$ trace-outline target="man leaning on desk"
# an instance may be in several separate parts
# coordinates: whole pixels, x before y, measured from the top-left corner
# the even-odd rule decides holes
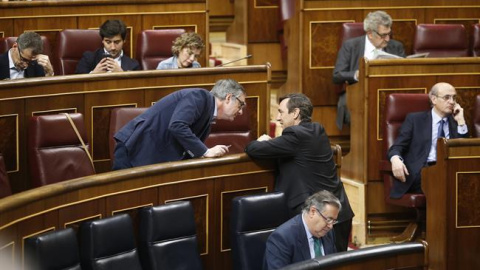
[[[48,56],[43,54],[43,42],[38,34],[34,32],[25,32],[19,36],[11,48],[5,53],[0,56],[0,80],[9,79],[15,79],[36,77],[53,76],[54,72]]]
[[[364,25],[365,35],[347,40],[343,44],[338,54],[333,74],[333,82],[336,84],[354,84],[358,82],[359,66],[359,62],[362,57],[374,60],[379,50],[405,58],[404,46],[398,41],[391,39],[392,31],[392,19],[385,11],[375,11],[368,14],[364,21]],[[350,116],[346,104],[346,95],[344,91],[340,96],[337,106],[337,117],[336,121],[337,127],[341,130],[344,124],[350,124]]]

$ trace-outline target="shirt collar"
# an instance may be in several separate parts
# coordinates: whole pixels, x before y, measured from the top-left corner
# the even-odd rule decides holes
[[[441,120],[445,118],[442,118],[435,112],[433,108],[432,108],[431,112],[432,116],[432,121],[433,123],[437,123]]]
[[[13,69],[12,68],[16,69],[15,65],[13,61],[11,53],[12,49],[11,48],[8,52],[9,65],[9,69]]]
[[[311,240],[313,236],[310,232],[306,223],[304,219],[304,216],[302,212],[301,217],[302,215],[302,221],[307,237],[308,240]]]

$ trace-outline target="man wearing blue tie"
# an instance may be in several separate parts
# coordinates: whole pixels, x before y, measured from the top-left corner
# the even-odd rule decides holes
[[[314,194],[306,199],[302,212],[286,222],[276,229],[269,237],[266,244],[266,249],[263,270],[279,269],[288,265],[337,252],[335,245],[335,237],[332,229],[337,220],[338,214],[341,208],[340,201],[330,192],[324,190]]]
[[[441,82],[434,85],[429,92],[430,101],[432,105],[432,109],[428,111],[408,114],[400,130],[397,138],[388,151],[388,158],[391,162],[394,176],[398,181],[394,181],[390,194],[390,198],[400,198],[406,193],[423,193],[421,186],[421,169],[424,167],[434,165],[436,162],[437,138],[443,137],[448,139],[455,138],[463,138],[468,137],[468,129],[464,118],[463,109],[456,101],[456,89],[451,85],[445,82]]]

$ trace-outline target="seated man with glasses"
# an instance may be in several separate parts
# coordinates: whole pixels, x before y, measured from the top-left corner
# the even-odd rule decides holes
[[[337,252],[335,245],[335,235],[332,229],[333,225],[337,223],[337,219],[341,206],[340,201],[331,193],[327,191],[320,191],[307,198],[302,209],[302,213],[295,216],[277,228],[269,237],[266,243],[266,249],[264,259],[264,270],[275,269],[279,269],[291,264],[330,254]]]
[[[53,68],[47,55],[42,54],[43,50],[43,42],[38,34],[34,32],[25,32],[19,36],[11,48],[5,53],[0,56],[0,64],[1,68],[0,75],[0,80],[9,79],[15,79],[35,77],[53,76],[54,74]]]
[[[206,157],[221,157],[229,152],[229,145],[217,145],[209,149],[204,143],[210,132],[211,123],[216,119],[221,119],[233,121],[237,115],[242,115],[246,96],[244,88],[234,80],[230,79],[218,80],[210,92],[200,88],[189,88],[176,91],[162,98],[146,111],[128,123],[114,135],[116,146],[114,152],[114,158],[113,169],[116,170],[170,161],[175,161],[193,158]]]
[[[306,199],[311,195],[323,189],[333,193],[340,201],[342,205],[342,210],[339,215],[339,222],[334,228],[336,236],[336,246],[339,251],[346,251],[348,247],[348,239],[351,229],[354,214],[350,206],[348,198],[343,185],[337,174],[337,168],[334,161],[329,139],[324,128],[321,124],[311,121],[313,106],[309,98],[303,94],[295,93],[280,97],[277,118],[283,129],[282,135],[272,139],[267,135],[263,135],[255,141],[250,142],[245,150],[248,155],[255,159],[277,159],[277,170],[274,190],[284,192],[290,212],[290,217],[299,214]]]
[[[381,50],[398,56],[405,57],[404,47],[401,43],[395,40],[391,39],[392,33],[392,19],[385,11],[375,11],[368,14],[364,21],[364,25],[365,35],[347,40],[343,43],[341,48],[338,53],[333,75],[333,82],[336,84],[355,84],[358,80],[359,59],[363,57],[370,59],[375,59],[377,55],[377,51]],[[341,130],[344,124],[350,124],[350,116],[346,104],[346,96],[344,91],[340,96],[337,106],[337,117],[336,121],[337,127]]]
[[[399,134],[394,143],[390,148],[388,152],[388,158],[391,162],[394,176],[398,181],[394,181],[390,194],[390,198],[400,198],[406,193],[423,193],[421,187],[421,169],[424,167],[434,165],[436,161],[437,139],[443,137],[448,139],[453,138],[463,138],[468,137],[468,129],[464,117],[463,108],[456,101],[456,89],[451,85],[445,82],[441,82],[434,85],[429,92],[430,103],[432,104],[432,109],[424,112],[409,113],[400,129]]]

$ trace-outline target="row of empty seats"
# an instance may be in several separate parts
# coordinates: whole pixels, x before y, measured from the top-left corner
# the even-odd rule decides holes
[[[52,45],[46,37],[42,36],[44,43],[44,54],[48,55],[53,66],[56,75],[67,75],[74,74],[76,67],[84,52],[89,51],[94,51],[103,46],[101,37],[98,30],[78,29],[66,29],[58,33],[57,41],[52,51]],[[163,29],[161,30],[145,30],[140,33],[137,40],[136,51],[136,58],[143,70],[155,70],[159,62],[171,57],[172,53],[171,49],[172,43],[176,38],[186,31],[183,29]],[[16,37],[0,38],[0,53],[6,52],[13,44],[16,40]]]
[[[429,53],[428,57],[463,57],[472,56],[476,57],[480,56],[480,24],[475,24],[473,27],[473,31],[470,45],[465,27],[460,24],[417,24],[413,45],[413,53]],[[363,23],[344,23],[343,25],[341,42],[342,42],[351,38],[357,37],[365,34],[363,27]]]
[[[30,270],[88,269],[93,270],[105,269],[130,270],[179,269],[203,269],[198,248],[198,243],[195,230],[194,211],[190,201],[180,201],[154,207],[147,207],[139,210],[138,247],[137,248],[133,224],[129,214],[121,214],[102,219],[89,221],[82,223],[78,232],[79,242],[76,232],[71,228],[55,231],[25,239],[25,257]]]

